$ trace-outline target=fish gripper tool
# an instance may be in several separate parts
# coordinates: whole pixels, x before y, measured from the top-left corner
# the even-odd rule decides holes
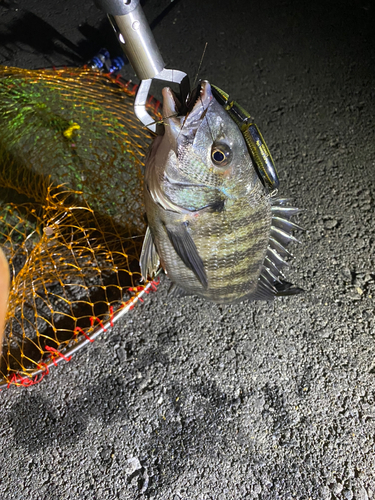
[[[180,91],[181,102],[185,102],[190,91],[190,87],[188,75],[182,71],[174,69],[167,69],[144,13],[139,0],[94,0],[97,6],[106,13],[116,33],[117,38],[125,54],[133,68],[137,76],[141,81],[136,95],[134,107],[135,113],[139,120],[152,132],[158,133],[157,123],[146,110],[146,104],[153,79],[178,84]]]

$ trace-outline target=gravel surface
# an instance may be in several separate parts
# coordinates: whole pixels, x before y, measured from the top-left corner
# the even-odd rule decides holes
[[[169,4],[168,0],[147,1],[144,9],[150,22],[156,19],[154,33],[168,66],[188,71],[194,79],[206,40],[209,45],[199,74],[225,90],[255,116],[279,168],[282,196],[291,196],[304,211],[299,222],[307,229],[301,245],[294,247],[295,259],[288,278],[306,290],[301,297],[276,299],[274,303],[245,303],[220,307],[192,297],[173,299],[166,296],[167,284],[90,347],[76,355],[70,363],[60,364],[41,384],[28,388],[12,387],[1,392],[0,498],[4,500],[127,499],[182,500],[278,499],[375,499],[375,375],[374,314],[375,282],[374,251],[374,206],[375,6],[368,0],[299,2],[270,0],[221,2],[179,1],[165,16],[158,16]],[[0,5],[0,63],[25,67],[79,65],[102,45],[115,46],[109,25],[91,1],[4,0]],[[126,66],[124,74],[132,78],[132,69]]]

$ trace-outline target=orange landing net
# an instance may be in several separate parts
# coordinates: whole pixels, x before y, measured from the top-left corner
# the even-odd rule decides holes
[[[156,289],[155,281],[140,285],[139,257],[145,229],[142,189],[143,161],[152,138],[147,129],[143,128],[133,113],[135,88],[133,84],[85,69],[44,70],[32,71],[0,66],[0,242],[11,268],[11,287],[0,368],[0,385],[31,385],[40,381],[52,366],[62,360],[69,360],[72,353],[95,338],[102,331],[113,325],[114,321],[131,309],[144,294]],[[151,97],[147,110],[159,119],[159,102]]]

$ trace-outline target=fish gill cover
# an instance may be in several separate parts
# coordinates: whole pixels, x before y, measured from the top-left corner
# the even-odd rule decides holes
[[[11,268],[11,284],[0,370],[0,384],[31,385],[47,372],[50,362],[68,358],[64,355],[77,345],[90,338],[96,328],[112,322],[117,312],[123,308],[128,309],[147,286],[136,286],[141,276],[138,263],[145,230],[143,200],[142,165],[152,136],[146,129],[142,129],[133,111],[135,85],[86,69],[38,70],[33,71],[0,66],[0,244],[4,251]],[[157,117],[158,102],[151,98],[147,107]]]

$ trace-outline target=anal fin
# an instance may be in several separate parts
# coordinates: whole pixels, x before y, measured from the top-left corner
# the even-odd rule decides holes
[[[171,283],[171,284],[168,291],[168,296],[171,297],[182,297],[186,296],[191,295],[190,293],[186,291],[178,285],[175,283]]]

